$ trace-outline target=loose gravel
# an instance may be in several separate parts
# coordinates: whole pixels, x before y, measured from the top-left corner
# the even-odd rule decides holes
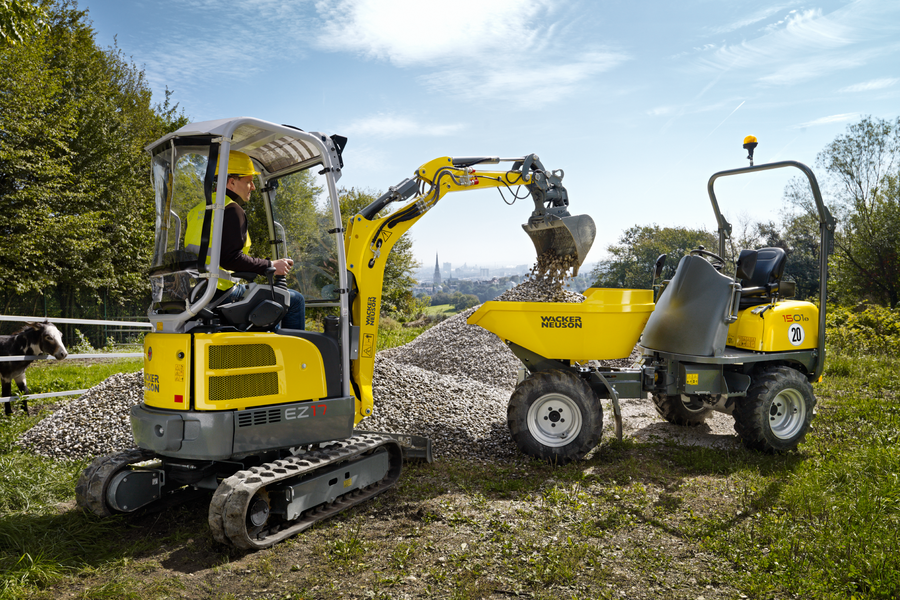
[[[467,324],[466,319],[479,308],[475,307],[458,314],[428,329],[408,344],[380,352],[376,360],[389,361],[434,372],[439,374],[462,377],[499,388],[512,390],[516,383],[516,373],[522,364],[497,336],[478,326]],[[376,368],[376,385],[393,386],[389,379],[379,378]]]
[[[129,415],[131,407],[143,399],[143,371],[134,373],[114,375],[90,389],[78,398],[62,405],[57,410],[24,433],[18,441],[19,446],[31,452],[59,460],[68,459],[80,459],[109,454],[135,447],[131,432]]]
[[[374,414],[359,424],[361,429],[430,436],[436,457],[462,457],[484,461],[505,460],[521,457],[510,438],[506,424],[506,409],[521,363],[498,337],[482,328],[465,322],[477,307],[443,321],[403,346],[379,352],[375,359],[374,382]],[[56,459],[81,459],[134,448],[129,421],[130,408],[142,399],[143,372],[115,375],[60,408],[20,437],[19,445],[26,450]],[[680,442],[689,443],[700,436],[712,436],[699,443],[710,445],[727,434],[729,445],[734,443],[730,417],[716,413],[700,428],[678,428],[659,419],[650,400],[622,400],[625,433],[641,441],[677,437]],[[549,256],[538,261],[527,280],[496,298],[501,301],[583,302],[585,296],[563,289],[563,273],[572,266],[570,258]],[[628,367],[639,357],[636,353],[627,359],[602,362],[609,367]],[[611,406],[605,406],[605,436],[612,437]]]

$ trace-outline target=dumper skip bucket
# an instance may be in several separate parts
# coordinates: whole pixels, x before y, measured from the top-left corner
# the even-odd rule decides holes
[[[654,307],[652,290],[592,288],[585,292],[586,300],[582,303],[509,302],[494,301],[486,302],[468,318],[467,322],[487,329],[505,341],[512,342],[545,358],[581,362],[592,360],[607,360],[627,358],[631,353]]]

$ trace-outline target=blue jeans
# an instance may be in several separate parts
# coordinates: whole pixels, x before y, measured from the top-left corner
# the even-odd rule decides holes
[[[289,289],[290,299],[290,305],[286,314],[282,321],[281,325],[286,329],[292,329],[301,330],[305,329],[305,299],[301,293],[293,289]]]
[[[289,289],[290,301],[290,305],[279,326],[289,329],[305,330],[305,299],[301,293],[293,289]],[[243,297],[246,287],[244,284],[235,284],[232,289],[231,296],[229,300],[233,302],[239,300]]]

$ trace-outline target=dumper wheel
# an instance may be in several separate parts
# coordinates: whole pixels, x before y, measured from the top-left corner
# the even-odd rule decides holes
[[[734,427],[746,447],[768,453],[782,452],[794,449],[804,438],[809,428],[816,402],[811,385],[804,374],[789,367],[779,366],[767,368],[754,377],[746,397],[737,399],[734,413],[735,423]]]
[[[703,423],[713,410],[709,407],[704,405],[700,399],[695,396],[680,395],[669,395],[662,393],[653,393],[652,398],[658,414],[668,422],[680,426],[697,426]]]
[[[598,444],[602,433],[602,407],[599,399],[587,383],[574,374],[559,370],[537,372],[520,383],[511,396],[508,407],[508,425],[514,440],[524,454],[560,465],[581,459]]]

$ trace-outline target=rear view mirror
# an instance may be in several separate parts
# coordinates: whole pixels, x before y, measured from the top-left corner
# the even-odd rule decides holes
[[[657,259],[655,264],[654,271],[654,279],[659,278],[661,274],[665,264],[667,258],[667,254],[661,254]]]

